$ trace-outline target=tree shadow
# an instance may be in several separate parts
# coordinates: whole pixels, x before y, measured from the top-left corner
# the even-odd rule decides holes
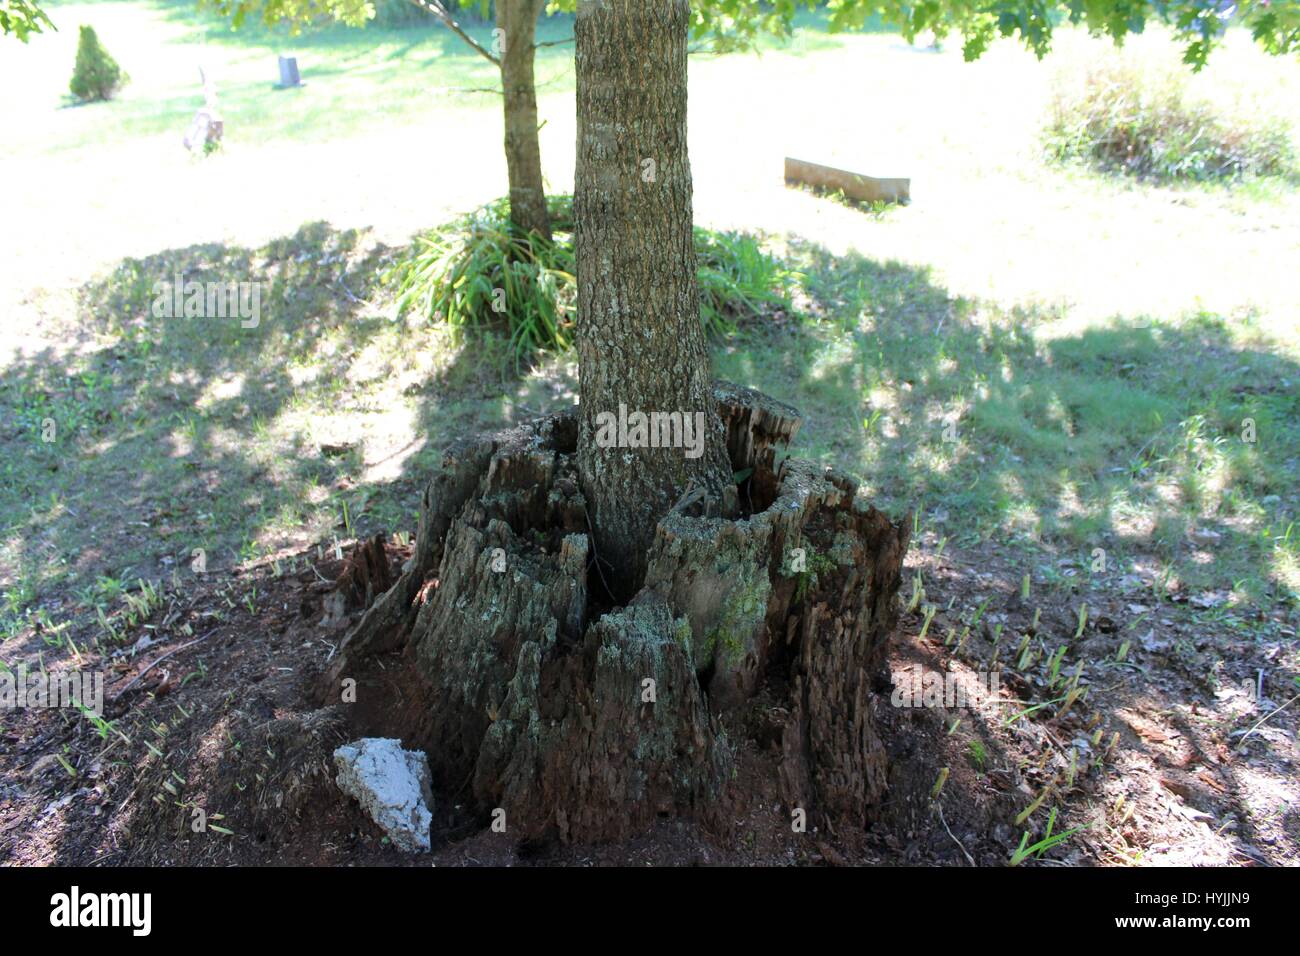
[[[372,300],[390,251],[355,231],[314,223],[258,249],[204,243],[129,260],[81,289],[82,313],[67,348],[44,347],[0,372],[0,404],[10,425],[3,434],[6,462],[0,512],[9,531],[5,559],[17,606],[37,604],[40,592],[62,582],[87,599],[189,568],[194,549],[204,550],[208,571],[220,570],[295,538],[295,527],[350,537],[371,514],[413,528],[415,512],[399,522],[399,499],[414,509],[420,477],[457,428],[500,413],[501,381],[513,373],[491,342],[467,348],[395,320]],[[422,451],[389,481],[366,482],[369,463],[357,434],[364,418],[383,419],[384,407],[369,407],[398,394],[383,387],[391,359],[411,349],[411,338],[438,350],[424,376],[409,368],[403,388],[417,407],[412,431]],[[189,282],[204,284],[196,312],[230,302],[203,298],[214,287],[246,282],[243,314],[232,308],[186,318]]]
[[[1071,332],[1058,311],[1038,308],[1006,310],[953,296],[933,281],[931,270],[849,254],[838,258],[813,242],[792,241],[789,261],[806,275],[806,291],[819,321],[753,328],[719,349],[719,372],[795,403],[807,416],[796,452],[856,471],[876,500],[898,513],[919,506],[925,526],[959,544],[993,540],[1098,558],[1096,574],[1118,576],[1126,563],[1171,572],[1170,584],[1231,590],[1239,584],[1257,600],[1293,598],[1296,544],[1284,534],[1296,514],[1295,477],[1300,458],[1300,366],[1280,349],[1242,335],[1240,327],[1207,313],[1173,324],[1119,317],[1104,325]]]
[[[415,527],[421,493],[444,446],[457,438],[573,403],[576,378],[570,363],[542,362],[534,369],[515,367],[506,339],[488,333],[455,342],[425,322],[395,321],[386,310],[379,277],[395,253],[356,231],[312,223],[259,249],[202,243],[127,260],[81,289],[81,311],[64,348],[47,347],[0,370],[4,486],[0,494],[7,601],[1,655],[32,659],[45,648],[33,614],[54,622],[113,610],[136,581],[193,575],[195,549],[204,551],[208,574],[284,548]],[[1171,570],[1197,588],[1217,589],[1249,577],[1257,600],[1283,596],[1295,543],[1278,543],[1294,507],[1300,369],[1291,358],[1244,338],[1214,315],[1143,327],[1132,319],[1070,332],[1051,310],[1005,311],[950,295],[925,268],[832,253],[812,241],[791,240],[786,259],[807,276],[800,305],[811,317],[752,323],[715,347],[715,373],[797,405],[807,418],[792,453],[858,472],[875,503],[898,516],[915,506],[929,541],[947,537],[954,548],[991,542],[1023,550],[1026,567],[1064,603],[1073,589]],[[184,281],[262,283],[258,318],[160,316],[159,285]],[[400,439],[378,449],[364,439],[385,427],[388,413],[401,417]],[[1089,569],[1095,547],[1105,550],[1106,569]],[[1254,421],[1255,442],[1240,438],[1246,418]]]
[[[1102,548],[1105,568],[1093,574],[1168,573],[1199,589],[1245,587],[1254,598],[1286,597],[1300,534],[1284,535],[1294,517],[1294,476],[1300,456],[1300,367],[1282,352],[1242,341],[1225,321],[1204,314],[1175,326],[1123,320],[1073,333],[1058,332],[1051,310],[1002,310],[952,296],[923,268],[831,253],[811,241],[793,240],[787,259],[805,274],[807,320],[752,325],[715,347],[717,373],[796,404],[807,419],[795,451],[859,473],[876,502],[898,513],[919,506],[924,527],[961,545],[989,540],[1076,555],[1082,567]],[[357,448],[312,450],[307,419],[284,447],[274,424],[383,380],[382,362],[359,378],[352,366],[360,356],[410,353],[405,336],[443,351],[425,379],[408,383],[422,452],[393,474],[411,488],[458,426],[503,420],[508,397],[525,412],[572,399],[571,379],[560,385],[518,373],[490,334],[457,346],[395,322],[372,301],[389,249],[364,246],[362,234],[315,222],[258,250],[206,243],[128,260],[82,290],[81,352],[35,354],[5,370],[0,385],[10,425],[6,488],[0,502],[12,534],[9,561],[27,573],[58,555],[79,577],[162,571],[158,558],[205,546],[233,558],[273,522],[292,523],[299,497],[326,489],[382,497],[386,482],[366,482]],[[182,281],[263,283],[262,316],[255,329],[235,318],[161,318],[151,314],[156,282],[171,283]],[[132,528],[166,528],[166,549]],[[59,438],[40,442],[40,426],[49,419]],[[125,539],[111,560],[102,541]],[[227,528],[239,529],[233,550]]]

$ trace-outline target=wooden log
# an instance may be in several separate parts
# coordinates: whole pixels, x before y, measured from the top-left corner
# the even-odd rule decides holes
[[[785,182],[806,185],[816,188],[841,191],[849,199],[866,202],[880,201],[905,203],[910,201],[910,178],[875,178],[845,170],[797,159],[786,157],[784,171]]]

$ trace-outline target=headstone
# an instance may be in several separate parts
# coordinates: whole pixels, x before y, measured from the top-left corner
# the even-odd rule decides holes
[[[300,75],[295,57],[278,57],[280,81],[279,86],[283,88],[301,86]]]

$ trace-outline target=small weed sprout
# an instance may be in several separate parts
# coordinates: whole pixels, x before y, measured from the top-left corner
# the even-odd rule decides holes
[[[930,604],[925,607],[923,624],[918,636],[918,640],[925,640],[929,628],[937,612],[937,606]]]
[[[939,797],[950,774],[950,768],[945,767],[940,770],[931,792],[931,800],[937,800]]]

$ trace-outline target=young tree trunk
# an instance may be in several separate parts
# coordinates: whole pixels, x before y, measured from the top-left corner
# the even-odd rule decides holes
[[[692,485],[727,512],[733,507],[735,488],[726,458],[722,426],[712,401],[709,359],[701,323],[693,241],[692,182],[687,143],[687,0],[601,0],[580,3],[575,24],[578,130],[574,204],[579,326],[577,336],[581,383],[579,471],[593,522],[596,550],[604,578],[616,599],[624,599],[639,587],[656,524]],[[637,432],[638,416],[654,412],[682,415],[677,447],[652,447],[664,436],[653,421]]]
[[[542,173],[538,132],[538,119],[534,72],[535,36],[536,24],[545,0],[496,0],[496,18],[501,44],[500,56],[505,128],[504,146],[507,162],[511,222],[520,229],[535,232],[549,239],[551,234]]]

